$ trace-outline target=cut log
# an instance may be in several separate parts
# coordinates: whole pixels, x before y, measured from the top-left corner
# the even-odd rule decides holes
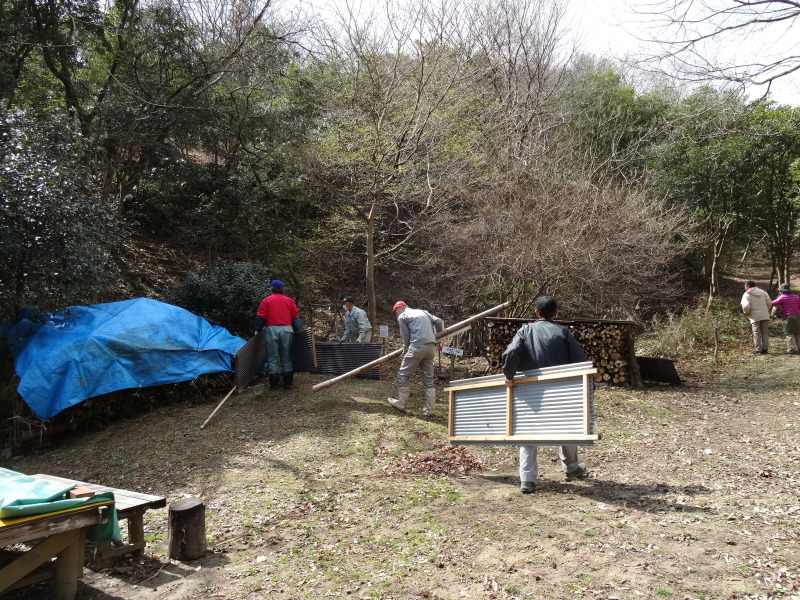
[[[206,552],[205,519],[205,509],[204,504],[201,500],[194,498],[186,498],[169,505],[169,557],[180,561],[195,560],[204,556]]]

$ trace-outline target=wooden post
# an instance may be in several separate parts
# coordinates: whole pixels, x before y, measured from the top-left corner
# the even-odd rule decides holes
[[[85,528],[75,529],[62,535],[70,539],[71,543],[58,553],[56,558],[54,590],[56,600],[74,600],[77,592],[78,580],[82,577],[84,562],[85,540]]]
[[[181,561],[200,559],[206,552],[205,525],[205,509],[204,504],[201,500],[194,498],[187,498],[177,501],[169,506],[169,557]]]

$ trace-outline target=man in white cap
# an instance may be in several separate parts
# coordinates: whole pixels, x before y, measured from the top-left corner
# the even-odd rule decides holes
[[[741,300],[742,311],[747,316],[750,321],[752,330],[754,346],[754,354],[768,354],[770,314],[772,306],[771,300],[767,292],[757,286],[754,281],[748,280],[744,285],[744,293]]]
[[[436,332],[444,330],[444,321],[424,310],[409,308],[404,301],[397,301],[392,308],[397,318],[401,336],[403,340],[403,358],[398,374],[398,398],[388,398],[389,403],[398,410],[405,411],[405,405],[410,393],[410,378],[414,371],[419,368],[426,397],[423,412],[425,416],[431,416],[434,410],[435,402],[434,362],[436,354]]]

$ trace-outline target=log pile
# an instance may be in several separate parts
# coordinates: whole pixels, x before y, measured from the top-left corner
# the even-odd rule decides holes
[[[632,322],[616,321],[590,321],[555,321],[570,330],[576,338],[588,358],[599,371],[594,376],[596,382],[614,385],[626,385],[635,383],[631,367],[631,360],[635,361],[633,328],[636,324]],[[521,326],[532,321],[528,319],[497,319],[487,319],[489,333],[486,354],[491,372],[499,373],[501,368],[500,359],[503,352]]]

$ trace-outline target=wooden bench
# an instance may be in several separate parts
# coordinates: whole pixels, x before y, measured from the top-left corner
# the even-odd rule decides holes
[[[92,566],[93,570],[98,571],[111,566],[114,558],[126,554],[130,554],[134,557],[142,557],[145,546],[143,517],[147,510],[166,507],[166,497],[146,494],[89,483],[43,474],[32,476],[41,479],[61,483],[73,483],[77,486],[83,486],[97,492],[113,492],[114,496],[117,515],[119,521],[127,520],[127,542],[117,545],[109,541],[98,542],[95,548]]]
[[[96,503],[46,514],[3,520],[0,529],[0,548],[38,540],[43,540],[0,569],[0,595],[17,588],[31,585],[52,578],[54,579],[54,597],[58,600],[74,600],[77,590],[78,581],[83,574],[86,532],[87,527],[107,523],[113,501],[99,499]],[[55,564],[50,560],[55,557]]]

